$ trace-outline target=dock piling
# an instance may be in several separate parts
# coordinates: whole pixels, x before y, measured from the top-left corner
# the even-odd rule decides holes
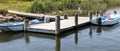
[[[78,13],[75,13],[75,27],[78,28]]]
[[[46,17],[45,16],[45,21],[43,22],[48,23],[50,22],[50,18]]]
[[[64,19],[68,19],[68,15],[66,13],[64,16]]]
[[[99,11],[97,9],[96,14],[97,19],[99,16]]]
[[[88,15],[90,18],[90,22],[92,20],[93,14],[92,16],[92,11],[90,11]]]
[[[58,35],[60,34],[60,16],[57,16],[55,20],[55,25],[56,23],[55,27],[56,26],[55,34]]]
[[[25,32],[27,31],[28,23],[28,19],[24,19],[24,27],[23,25],[24,29],[24,33]]]
[[[98,11],[100,12],[100,16],[103,16],[102,10]]]

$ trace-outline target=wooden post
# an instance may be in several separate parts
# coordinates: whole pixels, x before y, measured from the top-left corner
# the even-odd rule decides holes
[[[115,15],[116,13],[117,15],[117,11],[113,11]]]
[[[80,7],[78,7],[78,15],[81,16],[82,12],[82,8]]]
[[[90,11],[88,15],[90,18],[90,22],[92,20],[93,14],[92,16],[92,11]]]
[[[97,19],[99,15],[99,11],[97,9],[96,14]]]
[[[78,15],[79,17],[78,13],[75,13],[75,30],[76,28],[75,35],[75,44],[78,44]]]
[[[78,27],[78,13],[75,13],[75,25],[77,29]]]
[[[100,12],[100,16],[102,16],[103,15],[101,10],[98,12]]]
[[[26,19],[24,19],[24,32],[28,31],[27,30],[28,24],[28,20]]]
[[[47,23],[51,22],[50,21],[50,18],[46,17],[45,18],[44,22]]]
[[[56,35],[59,35],[60,33],[60,16],[57,16],[55,20],[56,25],[54,26],[56,26],[56,30],[55,31]]]
[[[64,19],[68,19],[68,17],[65,13],[64,18]]]

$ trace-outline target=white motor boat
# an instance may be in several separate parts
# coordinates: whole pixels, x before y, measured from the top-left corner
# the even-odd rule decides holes
[[[3,31],[23,31],[24,22],[8,22],[10,23],[6,23],[0,24],[0,30]],[[41,23],[45,22],[44,21],[40,21],[37,19],[33,19],[35,20],[31,20],[27,21],[29,22],[29,25]]]
[[[100,22],[100,25],[106,26],[109,25],[113,25],[119,23],[120,19],[120,15],[115,14],[117,15],[110,14],[112,15],[110,15],[111,19],[107,18],[105,17],[107,16],[102,16],[99,18],[92,20],[91,21],[92,24],[99,25]]]

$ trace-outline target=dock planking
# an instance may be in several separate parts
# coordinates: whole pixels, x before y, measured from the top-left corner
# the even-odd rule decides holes
[[[48,22],[50,23],[45,23],[39,24],[31,25],[27,27],[27,31],[32,32],[44,33],[53,34],[57,34],[55,33],[56,27],[56,23],[54,22]],[[75,23],[75,18],[73,17],[69,17],[68,19],[60,20],[60,32],[66,31],[67,30],[72,29],[76,26]],[[90,21],[89,17],[78,17],[78,26],[82,26],[88,24]]]

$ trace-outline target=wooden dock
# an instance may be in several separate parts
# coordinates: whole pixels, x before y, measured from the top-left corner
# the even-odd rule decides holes
[[[26,24],[26,18],[24,21],[24,31],[26,32],[27,31],[32,32],[45,33],[59,35],[60,33],[65,31],[68,30],[75,28],[77,28],[81,26],[83,26],[90,23],[90,19],[91,21],[93,16],[91,15],[93,15],[91,10],[88,14],[88,17],[79,17],[77,12],[76,14],[75,12],[75,16],[71,17],[67,17],[69,16],[65,14],[66,15],[62,16],[63,20],[62,21],[60,16],[57,16],[53,15],[55,16],[47,15],[36,14],[30,13],[18,12],[16,11],[8,10],[8,12],[17,14],[18,15],[24,16],[28,17],[26,16],[31,17],[38,17],[43,16],[51,18],[55,18],[55,21],[53,22],[49,22],[49,19],[45,18],[44,22],[45,20],[45,23],[30,25],[29,26],[27,22]]]
[[[27,27],[27,31],[32,32],[38,32],[43,33],[56,34],[56,28],[57,30],[56,26],[56,22],[48,22],[50,23],[45,23],[39,24],[31,25]],[[60,32],[61,32],[72,29],[75,27],[76,27],[76,23],[75,20],[76,22],[75,17],[68,17],[68,19],[60,20],[60,25],[58,27],[60,26]],[[78,17],[77,21],[78,20],[77,24],[78,22],[78,26],[82,26],[88,24],[90,21],[89,17]]]

